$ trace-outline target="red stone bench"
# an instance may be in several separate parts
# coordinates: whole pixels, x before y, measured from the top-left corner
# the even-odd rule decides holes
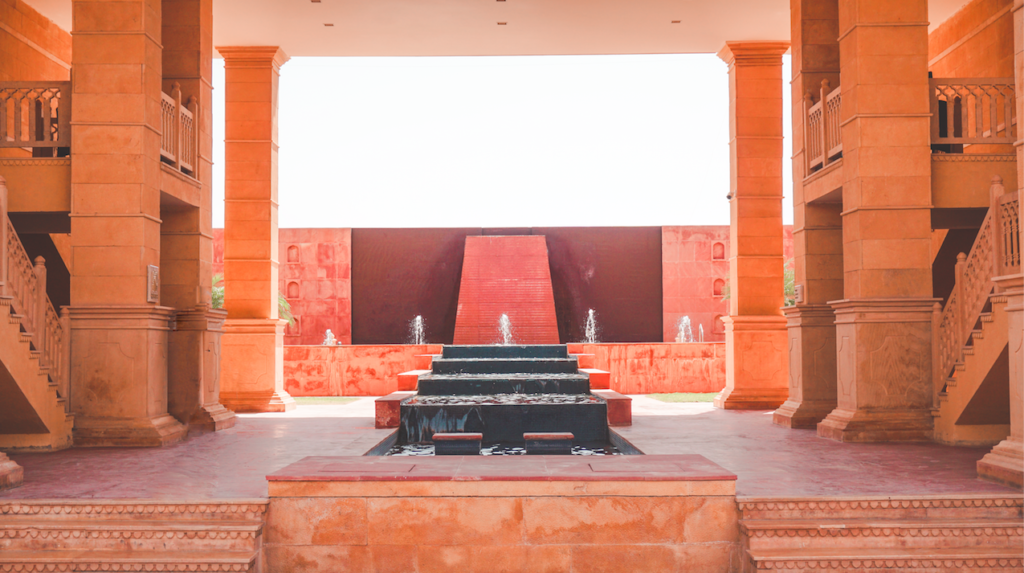
[[[435,455],[479,455],[482,441],[482,433],[463,432],[461,433],[437,433],[433,434],[432,439],[434,443],[434,451]]]
[[[611,390],[592,390],[593,394],[598,396],[607,402],[608,422],[610,426],[631,426],[631,398]]]
[[[538,432],[534,433],[524,433],[523,436],[527,455],[567,455],[571,453],[574,436],[571,432]]]
[[[375,428],[379,429],[394,428],[399,426],[400,420],[400,405],[402,401],[414,395],[416,392],[408,391],[398,391],[376,399],[375,402]]]

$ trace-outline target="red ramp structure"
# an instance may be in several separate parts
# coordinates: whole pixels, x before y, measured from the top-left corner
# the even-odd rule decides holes
[[[520,236],[467,236],[459,295],[454,340],[455,345],[489,344],[500,343],[499,321],[502,314],[507,314],[511,323],[514,342],[518,344],[559,344],[559,339],[546,240],[544,236],[524,235]]]

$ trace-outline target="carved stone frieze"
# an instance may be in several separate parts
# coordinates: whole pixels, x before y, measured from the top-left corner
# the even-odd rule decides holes
[[[947,570],[964,569],[973,570],[977,568],[993,568],[998,567],[1010,570],[1024,566],[1024,559],[1017,558],[1007,559],[992,558],[988,559],[949,559],[925,558],[923,559],[853,559],[762,561],[756,563],[756,570],[774,570],[781,571],[804,570],[862,570],[880,569],[890,571],[894,569],[905,568]]]
[[[15,502],[0,505],[0,515],[72,515],[95,516],[109,515],[113,516],[134,515],[157,516],[161,515],[214,514],[228,514],[232,517],[262,519],[266,511],[266,503],[161,504],[142,503],[138,504],[44,504]]]

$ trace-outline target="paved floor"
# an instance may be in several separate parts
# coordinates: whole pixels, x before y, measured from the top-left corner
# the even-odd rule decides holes
[[[742,412],[714,410],[709,403],[667,404],[642,396],[634,396],[634,426],[617,430],[647,454],[700,454],[738,475],[737,492],[749,496],[927,495],[981,493],[1015,493],[1010,489],[976,479],[975,462],[987,452],[987,448],[955,448],[931,444],[843,444],[817,438],[813,430],[789,430],[772,425],[770,412]],[[47,454],[13,454],[9,456],[25,468],[25,485],[0,495],[0,500],[23,498],[81,498],[199,500],[266,497],[267,491],[265,476],[307,456],[361,455],[385,438],[390,431],[373,429],[373,398],[368,398],[344,405],[303,405],[291,413],[242,415],[233,429],[195,437],[173,447],[148,449],[78,448]]]

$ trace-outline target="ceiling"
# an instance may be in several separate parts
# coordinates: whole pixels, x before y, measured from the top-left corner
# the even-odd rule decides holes
[[[431,56],[716,53],[727,40],[789,40],[789,0],[219,0],[214,0],[214,44],[221,46],[278,45],[290,56]],[[66,30],[71,28],[71,0],[24,0]],[[930,16],[933,28],[966,4],[968,0],[929,0]]]

